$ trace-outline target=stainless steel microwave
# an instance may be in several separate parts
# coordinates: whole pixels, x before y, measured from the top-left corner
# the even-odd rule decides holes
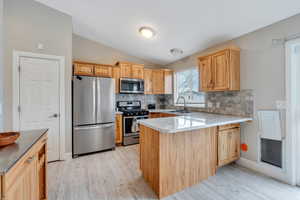
[[[135,94],[144,94],[144,80],[140,79],[133,79],[125,78],[121,78],[120,81],[120,93]]]

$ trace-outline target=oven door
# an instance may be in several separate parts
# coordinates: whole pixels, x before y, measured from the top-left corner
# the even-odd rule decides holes
[[[138,79],[131,79],[121,78],[120,81],[120,93],[126,93],[143,94],[144,92],[144,80]]]
[[[147,117],[149,116],[128,116],[123,118],[124,122],[123,125],[124,123],[123,136],[125,137],[139,135],[139,131],[138,120],[145,119],[149,118]]]

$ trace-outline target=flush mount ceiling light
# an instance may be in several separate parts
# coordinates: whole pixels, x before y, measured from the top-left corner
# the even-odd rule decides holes
[[[182,54],[183,54],[183,50],[178,48],[172,48],[174,49],[170,49],[170,53],[174,56],[178,56]]]
[[[155,36],[155,32],[152,28],[148,27],[142,27],[139,29],[139,33],[144,37],[148,39],[149,39]]]

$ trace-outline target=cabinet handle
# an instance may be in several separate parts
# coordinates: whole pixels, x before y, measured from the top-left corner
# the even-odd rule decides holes
[[[33,156],[31,157],[26,160],[26,163],[30,164],[30,163],[34,160],[35,156]]]

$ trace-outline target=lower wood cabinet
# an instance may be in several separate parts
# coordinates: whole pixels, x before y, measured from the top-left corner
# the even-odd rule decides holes
[[[15,165],[5,174],[1,178],[1,187],[2,185],[1,195],[3,200],[47,200],[47,157],[46,153],[47,145],[47,135],[44,135]]]
[[[122,144],[123,140],[123,123],[122,123],[123,121],[122,114],[116,114],[116,121],[115,136],[115,143],[118,144]]]
[[[231,125],[220,126],[218,130],[218,158],[218,164],[217,162],[218,167],[228,164],[239,159],[240,157],[240,125],[238,124],[229,124]]]
[[[158,118],[169,117],[173,117],[178,116],[176,114],[162,113],[150,113],[150,118]]]

